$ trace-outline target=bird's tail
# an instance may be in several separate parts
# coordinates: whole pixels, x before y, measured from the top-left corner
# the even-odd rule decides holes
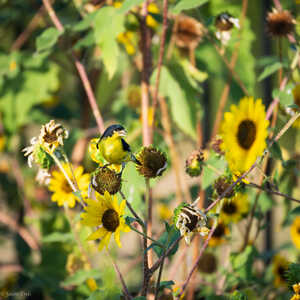
[[[132,161],[136,164],[141,165],[141,162],[134,156],[135,155],[131,153],[131,161]]]

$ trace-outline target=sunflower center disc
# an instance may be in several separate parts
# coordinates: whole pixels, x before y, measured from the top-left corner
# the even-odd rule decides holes
[[[222,224],[218,224],[213,234],[214,237],[222,237],[224,235],[225,231],[225,229],[223,225]]]
[[[237,136],[238,141],[240,146],[245,149],[248,150],[252,145],[255,140],[256,136],[256,127],[254,122],[250,120],[244,120],[239,124]]]
[[[109,209],[105,211],[102,217],[102,221],[104,228],[111,232],[115,232],[115,231],[119,225],[119,217],[118,213],[114,210],[113,209]]]
[[[64,180],[61,186],[63,191],[66,193],[72,193],[73,191],[70,185],[67,181],[67,180],[64,179]]]
[[[285,280],[285,275],[286,269],[284,267],[280,266],[278,268],[278,273],[281,279]]]
[[[230,215],[235,213],[237,210],[237,208],[235,204],[231,202],[227,202],[229,203],[225,203],[223,207],[223,210],[225,213]]]

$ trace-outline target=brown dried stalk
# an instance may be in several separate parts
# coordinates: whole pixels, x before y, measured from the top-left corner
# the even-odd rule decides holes
[[[72,52],[72,56],[77,70],[84,87],[86,93],[93,113],[98,127],[100,132],[100,133],[104,132],[104,124],[102,116],[97,104],[97,102],[85,69],[83,65],[79,60],[73,50]],[[63,32],[64,31],[64,27],[58,18],[49,0],[43,0],[43,3],[48,13],[48,14],[55,26],[58,30],[59,32]]]

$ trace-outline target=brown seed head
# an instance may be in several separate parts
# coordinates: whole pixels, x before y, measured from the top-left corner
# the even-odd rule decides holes
[[[139,173],[143,176],[147,178],[154,178],[158,176],[161,176],[165,170],[167,166],[167,160],[165,154],[164,154],[158,150],[151,146],[147,146],[149,147],[143,147],[141,151],[138,153],[137,158],[140,162],[141,163],[140,165],[136,164],[136,168]]]
[[[221,196],[232,183],[226,176],[221,176],[215,181],[214,185],[215,191],[216,191],[218,196]],[[234,189],[233,188],[230,192],[225,195],[225,198],[229,198],[233,197],[235,193]]]
[[[198,264],[198,269],[199,271],[204,273],[211,274],[215,272],[217,268],[217,260],[214,254],[213,254],[209,252],[204,252]]]
[[[175,32],[175,42],[178,47],[185,48],[190,48],[195,49],[205,33],[205,29],[203,25],[195,19],[187,16],[181,15],[178,18],[178,22],[176,26],[177,26]]]
[[[111,195],[116,194],[119,190],[120,192],[122,182],[121,177],[121,175],[116,173],[115,171],[110,169],[107,167],[102,167],[99,169],[92,175],[91,180],[91,184],[94,189],[99,193],[103,195],[105,191],[108,191]]]
[[[275,7],[272,11],[268,13],[267,18],[267,31],[274,37],[281,37],[286,36],[292,33],[294,29],[296,22],[295,20],[289,11],[285,10],[278,11]]]

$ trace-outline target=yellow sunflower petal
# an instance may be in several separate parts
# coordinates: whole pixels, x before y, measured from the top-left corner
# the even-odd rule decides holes
[[[107,231],[105,235],[101,240],[101,242],[100,242],[98,247],[99,251],[101,251],[105,245],[107,247],[109,243],[111,236],[112,233]]]
[[[101,228],[100,228],[96,231],[92,233],[88,236],[87,240],[94,240],[99,239],[103,237],[104,237],[107,232],[102,226]]]
[[[120,228],[119,228],[115,231],[114,235],[115,241],[120,249],[122,246],[120,239]]]

